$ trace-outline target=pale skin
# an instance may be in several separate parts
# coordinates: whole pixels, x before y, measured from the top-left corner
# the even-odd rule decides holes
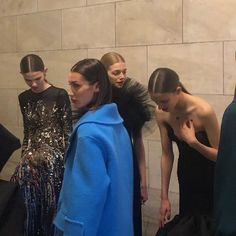
[[[141,203],[144,204],[148,199],[147,184],[146,177],[146,169],[145,152],[144,145],[142,137],[142,133],[141,130],[138,134],[132,137],[133,139],[134,147],[136,155],[138,162],[140,177],[141,197]],[[126,74],[127,70],[125,62],[120,61],[120,62],[115,63],[109,67],[107,73],[108,71],[109,78],[112,84],[113,84],[117,87],[122,87],[126,78]]]
[[[25,73],[21,73],[26,83],[31,89],[33,92],[38,93],[42,92],[47,89],[47,88],[51,86],[51,84],[49,84],[45,77],[48,69],[46,68],[42,71],[31,72]]]
[[[90,104],[94,97],[94,94],[100,91],[97,83],[93,84],[89,84],[89,83],[85,78],[84,76],[79,73],[75,72],[70,72],[68,77],[68,81],[70,88],[68,92],[68,94],[70,98],[72,104],[75,109],[80,109],[85,107]]]
[[[176,91],[172,93],[155,93],[151,94],[152,99],[156,102],[158,106],[156,110],[156,117],[160,132],[161,138],[162,153],[161,158],[161,201],[159,215],[159,223],[160,227],[163,227],[167,220],[170,219],[171,213],[171,206],[168,195],[169,189],[170,178],[172,170],[174,158],[172,143],[168,136],[167,125],[171,126],[176,136],[181,140],[185,141],[188,145],[196,150],[208,159],[212,161],[216,161],[220,134],[219,125],[214,110],[207,102],[200,98],[183,92],[181,87],[177,87]],[[199,142],[194,134],[200,131],[205,131],[211,146],[209,147]]]

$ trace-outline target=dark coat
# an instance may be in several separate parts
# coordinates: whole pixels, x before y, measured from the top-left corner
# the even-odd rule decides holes
[[[26,215],[26,213],[23,199],[18,185],[14,183],[8,181],[2,180],[0,180],[0,235],[3,236],[23,236],[24,234],[24,222]]]
[[[20,148],[21,146],[20,140],[8,130],[1,124],[0,125],[0,172],[4,166],[14,151]]]
[[[222,121],[220,142],[218,151],[218,155],[216,165],[215,180],[214,207],[215,207],[216,229],[217,231],[216,236],[236,236],[236,99],[226,108]]]

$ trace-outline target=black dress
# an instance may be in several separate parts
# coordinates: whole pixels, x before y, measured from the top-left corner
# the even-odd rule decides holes
[[[25,235],[33,236],[36,235],[45,235],[43,236],[53,235],[53,227],[52,223],[56,209],[63,176],[64,164],[64,154],[69,135],[71,131],[71,111],[69,98],[67,92],[63,89],[52,86],[40,93],[35,93],[30,90],[25,91],[19,95],[19,100],[21,111],[23,116],[24,130],[24,138],[22,148],[22,155],[21,160],[10,180],[19,184],[25,202],[27,213],[27,219],[25,229]]]
[[[138,133],[145,127],[149,128],[147,124],[153,120],[155,107],[149,96],[147,89],[142,85],[133,79],[127,78],[122,88],[118,88],[113,85],[113,102],[117,104],[119,112],[124,121],[124,125],[128,131],[132,142],[134,136]],[[134,148],[133,149],[134,181],[134,188],[133,211],[134,233],[135,236],[142,236],[142,224],[141,203],[140,180],[139,168]]]
[[[179,186],[179,215],[176,216],[161,229],[160,228],[155,236],[214,236],[213,205],[213,195],[214,173],[215,162],[209,160],[182,140],[181,142],[173,133],[173,129],[169,127],[168,134],[171,140],[176,142],[179,150],[178,168],[177,171]],[[203,131],[195,133],[198,141],[207,146],[210,146],[206,133]]]

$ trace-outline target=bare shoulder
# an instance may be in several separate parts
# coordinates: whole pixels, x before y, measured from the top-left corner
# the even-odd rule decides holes
[[[215,116],[215,112],[213,108],[208,102],[203,99],[199,97],[195,96],[195,101],[197,112],[199,116],[199,117],[204,118],[209,118],[209,116]]]

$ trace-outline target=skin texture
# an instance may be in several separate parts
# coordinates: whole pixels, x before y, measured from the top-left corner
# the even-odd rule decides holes
[[[127,67],[126,69],[126,64],[123,62],[119,62],[110,66],[107,72],[108,72],[109,78],[112,84],[119,88],[123,87],[126,77]]]
[[[139,168],[140,176],[141,197],[141,203],[144,204],[148,199],[147,185],[146,176],[146,168],[145,153],[143,141],[142,136],[142,132],[140,131],[137,135],[133,136],[133,141]],[[111,83],[117,87],[122,88],[124,84],[126,78],[127,68],[125,63],[121,61],[116,63],[115,63],[110,66],[109,67],[107,72]]]
[[[97,83],[91,85],[84,79],[83,75],[79,74],[80,73],[70,72],[68,78],[68,82],[70,86],[70,88],[68,92],[70,98],[73,105],[73,108],[78,109],[83,108],[90,104],[94,97],[94,93],[98,92],[99,90]]]
[[[209,160],[216,161],[219,139],[219,127],[215,112],[209,104],[201,98],[182,92],[181,87],[177,87],[176,91],[172,93],[157,93],[151,94],[152,99],[157,103],[156,117],[160,132],[162,149],[161,162],[161,202],[159,216],[159,224],[162,228],[171,215],[171,205],[168,196],[170,179],[174,158],[172,143],[168,136],[167,125],[171,126],[175,134],[179,139],[185,141],[190,146],[199,152]],[[195,134],[197,131],[205,131],[208,137],[211,147],[204,145],[197,140]]]
[[[45,71],[38,71],[34,72],[22,73],[22,75],[24,79],[26,84],[30,87],[33,92],[38,93],[42,92],[46,89],[51,86],[47,81],[45,78],[46,76],[47,69],[43,70]]]

